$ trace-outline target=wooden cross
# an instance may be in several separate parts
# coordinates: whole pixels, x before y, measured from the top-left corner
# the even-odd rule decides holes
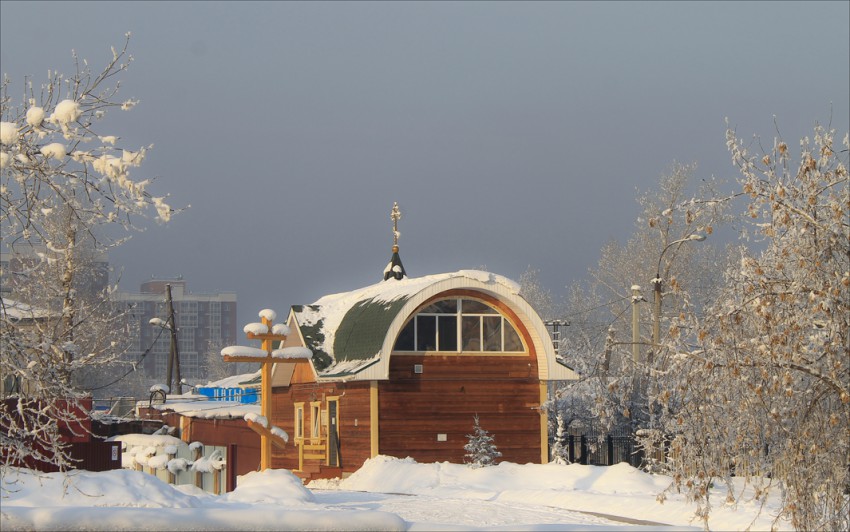
[[[394,247],[397,247],[398,243],[398,237],[399,235],[397,227],[397,221],[401,218],[401,214],[397,202],[394,202],[393,208],[391,212],[391,218],[393,221],[393,227]]]
[[[287,335],[273,333],[272,321],[261,312],[260,316],[263,324],[267,326],[268,332],[256,334],[252,332],[246,332],[247,339],[252,340],[258,339],[262,341],[262,349],[266,352],[266,356],[234,355],[223,355],[224,362],[249,362],[261,364],[261,415],[266,418],[268,424],[272,423],[271,400],[272,390],[271,381],[273,364],[282,360],[272,358],[273,342],[277,341],[284,342]],[[272,441],[270,430],[255,423],[248,423],[251,428],[261,434],[261,470],[271,469],[271,447]]]

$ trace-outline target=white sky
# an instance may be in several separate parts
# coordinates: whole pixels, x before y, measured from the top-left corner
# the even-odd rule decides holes
[[[150,275],[184,275],[192,292],[237,291],[241,326],[266,307],[285,313],[289,305],[313,302],[324,294],[351,290],[377,282],[392,252],[392,201],[400,202],[401,257],[411,277],[482,267],[516,280],[529,265],[540,269],[542,282],[557,295],[596,262],[600,247],[611,238],[626,239],[637,214],[634,191],[651,189],[673,161],[698,164],[697,175],[734,177],[724,138],[726,116],[744,138],[755,133],[772,142],[775,116],[783,137],[793,146],[819,122],[848,130],[850,42],[848,2],[540,2],[373,2],[0,2],[0,70],[13,79],[12,97],[20,96],[24,74],[43,80],[48,68],[71,71],[71,48],[97,68],[111,57],[110,46],[121,46],[126,30],[133,33],[130,49],[136,60],[122,82],[121,96],[142,102],[110,127],[131,149],[155,144],[135,178],[159,177],[150,190],[158,196],[170,191],[172,206],[193,205],[164,228],[153,224],[110,258],[124,269],[121,289],[134,291]]]

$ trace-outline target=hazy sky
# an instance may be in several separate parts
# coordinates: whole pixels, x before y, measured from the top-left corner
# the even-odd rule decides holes
[[[400,202],[401,257],[411,277],[481,267],[517,280],[530,265],[541,270],[542,282],[556,295],[595,264],[602,244],[629,236],[638,210],[634,192],[651,188],[674,161],[697,164],[698,176],[735,176],[725,145],[725,116],[744,138],[756,133],[772,143],[775,120],[792,147],[819,121],[845,133],[850,121],[850,2],[422,2],[0,2],[0,71],[13,79],[13,97],[21,94],[24,74],[44,82],[48,68],[70,73],[72,48],[95,68],[104,65],[129,30],[135,60],[122,80],[121,97],[142,101],[132,112],[120,114],[113,130],[129,148],[155,144],[135,178],[158,176],[151,192],[170,195],[173,206],[192,205],[165,227],[154,223],[109,257],[124,270],[121,289],[133,291],[149,276],[184,275],[192,292],[236,291],[242,323],[253,320],[261,307],[278,310],[377,282],[391,254],[391,206]]]

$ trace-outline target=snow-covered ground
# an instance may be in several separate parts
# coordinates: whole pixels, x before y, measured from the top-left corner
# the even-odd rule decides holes
[[[378,456],[346,480],[315,481],[304,487],[299,479],[287,470],[272,470],[240,476],[236,491],[216,497],[191,486],[173,487],[143,472],[120,470],[99,473],[39,474],[14,469],[2,479],[4,489],[0,519],[1,530],[375,530],[701,530],[701,523],[692,520],[695,506],[673,492],[662,505],[655,496],[670,484],[667,477],[647,474],[624,464],[608,467],[551,464],[545,465],[503,463],[493,467],[473,469],[463,465],[445,463],[419,464],[412,460]],[[776,524],[781,529],[790,529],[789,522],[774,523],[772,515],[778,510],[778,497],[773,497],[763,509],[747,499],[748,491],[741,485],[737,507],[725,503],[726,491],[716,487],[710,527],[715,530],[765,530]]]

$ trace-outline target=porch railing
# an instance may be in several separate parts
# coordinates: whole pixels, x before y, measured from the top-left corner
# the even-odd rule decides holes
[[[329,460],[327,438],[309,439],[296,440],[296,445],[298,448],[298,454],[299,464],[298,471],[304,471],[304,460],[317,460],[321,461],[323,465],[329,465]]]

